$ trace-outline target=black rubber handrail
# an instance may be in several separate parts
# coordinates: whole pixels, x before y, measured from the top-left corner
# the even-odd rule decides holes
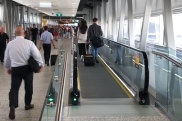
[[[149,82],[149,72],[148,63],[148,59],[147,55],[145,51],[142,51],[138,49],[131,47],[127,45],[116,42],[106,38],[104,38],[102,39],[108,40],[113,43],[117,44],[121,46],[123,46],[132,50],[136,51],[140,53],[142,53],[144,59],[145,73],[145,77],[144,90],[142,91],[147,92],[148,92]]]
[[[182,68],[182,64],[173,59],[167,55],[159,52],[153,51],[151,52],[154,54],[160,56],[166,59],[174,64],[179,67]]]

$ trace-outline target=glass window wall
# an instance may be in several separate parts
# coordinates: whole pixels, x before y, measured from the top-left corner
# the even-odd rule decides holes
[[[182,19],[182,13],[177,13],[179,14],[173,14],[173,24],[174,32],[174,36],[176,47],[182,49],[182,21],[181,23]]]

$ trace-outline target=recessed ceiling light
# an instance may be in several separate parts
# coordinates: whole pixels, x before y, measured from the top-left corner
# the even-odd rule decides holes
[[[52,7],[52,3],[40,3],[40,7],[48,7],[48,8]]]

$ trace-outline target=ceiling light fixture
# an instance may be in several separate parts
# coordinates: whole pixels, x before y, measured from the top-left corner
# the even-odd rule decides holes
[[[52,3],[40,3],[40,7],[43,7],[48,8],[52,7]]]

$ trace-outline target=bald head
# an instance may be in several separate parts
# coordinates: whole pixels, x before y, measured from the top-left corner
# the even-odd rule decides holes
[[[3,33],[4,33],[4,28],[2,27],[0,27],[0,32]]]
[[[24,38],[24,31],[22,27],[20,26],[18,26],[15,31],[15,35],[18,36],[23,36]]]

